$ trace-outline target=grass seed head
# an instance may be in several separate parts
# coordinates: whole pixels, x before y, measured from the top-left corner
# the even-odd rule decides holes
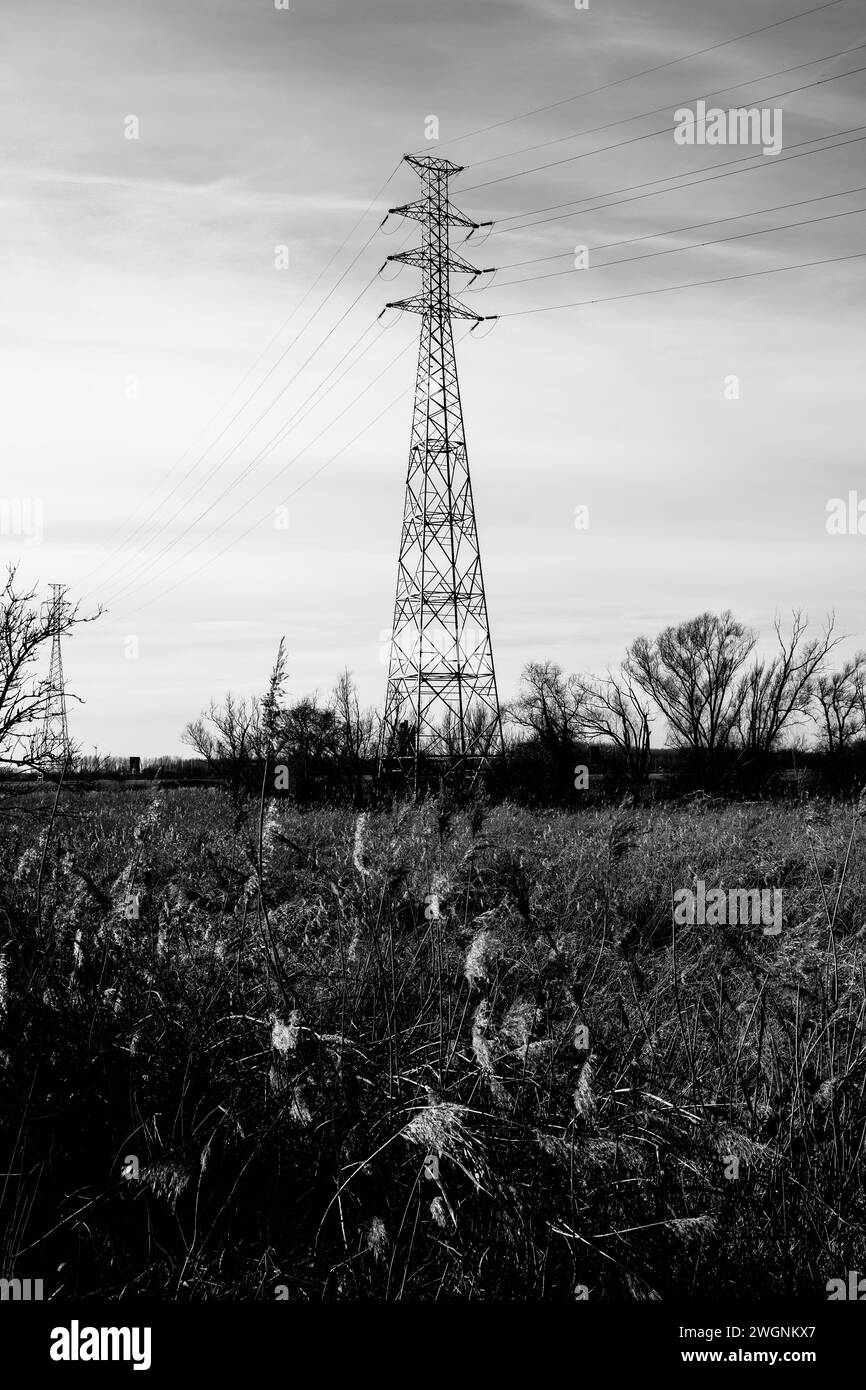
[[[465,976],[470,985],[477,986],[488,983],[496,961],[501,957],[503,948],[501,940],[493,929],[483,928],[474,937],[467,952],[464,965]]]
[[[288,1022],[283,1022],[273,1015],[271,1041],[273,1049],[282,1055],[296,1050],[300,1032],[301,1020],[300,1010],[295,1008],[290,1013]]]
[[[366,1242],[368,1252],[372,1254],[375,1259],[380,1262],[384,1260],[390,1243],[386,1226],[381,1217],[374,1216],[367,1227]]]

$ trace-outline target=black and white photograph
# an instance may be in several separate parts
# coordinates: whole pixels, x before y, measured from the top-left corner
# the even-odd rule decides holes
[[[866,0],[0,0],[0,1344],[28,1376],[213,1374],[255,1370],[310,1338],[322,1373],[365,1321],[384,1350],[412,1309],[414,1355],[469,1310],[497,1345],[554,1335],[616,1374],[694,1374],[688,1363],[807,1364],[826,1380],[861,1343],[854,1303],[866,1300],[866,191]]]

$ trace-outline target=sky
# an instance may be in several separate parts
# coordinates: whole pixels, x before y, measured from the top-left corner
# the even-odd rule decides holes
[[[454,247],[477,266],[500,268],[453,293],[497,322],[455,330],[465,421],[500,698],[510,698],[527,661],[553,659],[569,670],[602,672],[634,639],[706,610],[729,608],[770,640],[774,615],[802,607],[817,628],[832,609],[844,656],[866,645],[866,535],[828,535],[827,503],[866,493],[866,71],[866,0],[816,7],[803,0],[588,0],[364,0],[148,0],[31,0],[0,15],[5,80],[0,91],[0,548],[40,592],[61,581],[85,614],[105,610],[64,644],[71,734],[83,751],[152,757],[182,752],[181,731],[213,698],[263,691],[281,635],[289,648],[290,694],[326,693],[348,666],[367,705],[383,702],[420,320],[382,307],[417,290],[418,271],[384,259],[416,243],[417,225],[384,213],[415,196],[418,180],[401,155],[438,149],[465,168],[451,183],[454,204],[491,228]],[[781,110],[782,150],[675,141],[675,111],[707,105]]]

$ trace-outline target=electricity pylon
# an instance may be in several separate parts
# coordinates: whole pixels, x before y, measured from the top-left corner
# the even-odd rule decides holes
[[[421,223],[421,246],[387,258],[421,269],[421,293],[385,306],[420,314],[422,321],[385,708],[379,766],[401,765],[418,784],[419,762],[430,760],[476,768],[502,749],[502,729],[465,438],[451,319],[468,319],[474,327],[483,319],[450,294],[450,272],[478,275],[480,271],[449,249],[449,230],[452,225],[475,231],[479,226],[456,209],[449,200],[449,179],[462,168],[442,157],[406,155],[406,162],[421,176],[421,197],[389,211]]]
[[[51,635],[51,653],[48,679],[45,689],[44,713],[41,734],[38,743],[38,761],[45,767],[63,767],[71,753],[69,740],[61,645],[61,635],[63,619],[65,612],[65,587],[60,584],[51,584],[51,597],[47,605],[47,618]]]

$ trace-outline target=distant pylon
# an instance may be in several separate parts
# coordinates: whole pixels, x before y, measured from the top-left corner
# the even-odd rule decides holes
[[[379,765],[403,765],[417,785],[419,761],[427,759],[476,766],[502,750],[502,729],[467,454],[451,318],[471,320],[474,326],[483,320],[450,294],[450,271],[475,275],[481,272],[449,249],[449,229],[453,224],[473,231],[479,226],[451,205],[448,180],[462,167],[436,156],[405,156],[406,162],[421,176],[421,198],[389,211],[419,221],[422,229],[422,246],[387,258],[421,268],[422,293],[386,306],[420,314],[422,322],[384,720]]]
[[[61,646],[62,623],[65,610],[65,585],[51,584],[51,597],[47,605],[47,618],[51,636],[51,652],[49,674],[45,690],[45,703],[42,729],[38,744],[39,761],[44,766],[63,766],[69,757],[70,751]]]

